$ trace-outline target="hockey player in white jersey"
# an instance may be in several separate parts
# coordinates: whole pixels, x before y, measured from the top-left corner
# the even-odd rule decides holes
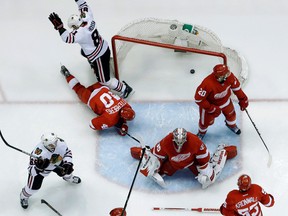
[[[41,188],[43,180],[48,175],[52,172],[54,172],[64,180],[71,183],[78,184],[82,181],[78,176],[73,176],[73,170],[72,153],[65,142],[54,133],[48,133],[41,136],[41,141],[35,148],[31,153],[30,162],[28,169],[28,180],[26,186],[22,190],[20,194],[20,201],[21,205],[24,209],[28,208],[28,199]]]
[[[81,54],[86,57],[88,61],[93,69],[98,81],[99,82],[120,93],[123,98],[127,98],[133,90],[125,81],[121,82],[114,78],[110,78],[110,57],[111,53],[107,41],[103,39],[99,33],[95,22],[93,16],[91,9],[88,5],[85,0],[75,0],[78,6],[79,11],[81,15],[74,14],[69,17],[68,22],[68,27],[73,29],[72,33],[65,29],[62,22],[60,18],[56,13],[51,13],[49,16],[49,20],[53,23],[55,29],[58,30],[61,37],[64,42],[69,43],[78,43],[81,47]]]

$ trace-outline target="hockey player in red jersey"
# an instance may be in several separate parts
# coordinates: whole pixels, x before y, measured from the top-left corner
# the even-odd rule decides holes
[[[237,150],[235,146],[224,147],[226,145],[219,145],[217,150],[210,159],[210,154],[205,144],[195,135],[190,132],[188,132],[183,128],[176,128],[175,130],[167,135],[150,150],[148,148],[145,152],[145,156],[143,164],[139,171],[146,176],[150,177],[162,186],[164,186],[164,180],[160,177],[165,175],[172,176],[176,171],[187,168],[193,172],[203,189],[214,183],[221,172],[225,164],[227,158],[229,159],[235,157],[237,153]],[[132,156],[139,159],[141,150],[141,147],[132,147],[131,152]]]
[[[60,18],[56,13],[51,13],[49,16],[49,20],[53,23],[55,29],[59,31],[60,36],[65,43],[78,43],[81,47],[81,53],[88,61],[93,69],[98,81],[102,84],[108,86],[109,88],[119,92],[121,97],[126,98],[130,95],[133,90],[125,81],[120,82],[115,78],[110,78],[110,57],[111,53],[107,41],[103,39],[99,33],[95,22],[93,16],[91,9],[85,0],[75,0],[79,10],[80,15],[74,14],[69,17],[68,22],[68,27],[73,29],[72,33],[65,29],[62,22]]]
[[[228,193],[226,200],[221,206],[220,209],[221,214],[227,216],[236,216],[245,215],[262,216],[262,209],[261,211],[260,203],[267,207],[272,207],[274,204],[274,199],[272,195],[265,192],[263,188],[256,184],[251,184],[251,179],[248,175],[244,174],[238,178],[238,186],[239,190],[233,190]]]
[[[135,113],[131,106],[122,98],[117,95],[113,94],[108,87],[103,85],[98,82],[86,88],[71,74],[65,66],[61,66],[61,72],[65,77],[71,89],[75,91],[81,101],[86,104],[95,112],[98,116],[94,118],[90,121],[90,127],[95,130],[101,130],[109,128],[114,126],[118,129],[118,133],[122,136],[126,135],[128,131],[128,127],[127,122],[133,120],[135,116]]]
[[[218,117],[222,112],[225,117],[226,126],[236,134],[240,135],[241,131],[237,126],[236,123],[236,113],[231,98],[231,90],[236,95],[239,101],[239,105],[242,112],[247,108],[248,104],[248,98],[244,92],[242,91],[241,86],[239,81],[232,72],[230,72],[227,66],[223,64],[219,64],[214,67],[212,73],[205,78],[196,90],[195,95],[195,101],[199,106],[199,115],[198,134],[197,134],[200,139],[203,139],[206,133],[209,126],[214,124],[214,119]]]

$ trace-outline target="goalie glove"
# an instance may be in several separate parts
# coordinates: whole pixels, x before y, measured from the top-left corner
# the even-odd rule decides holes
[[[63,28],[63,23],[59,16],[54,12],[49,15],[49,19],[54,26],[55,30],[61,30],[59,29]]]

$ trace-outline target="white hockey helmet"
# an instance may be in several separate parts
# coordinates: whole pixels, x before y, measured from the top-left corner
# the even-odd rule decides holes
[[[69,28],[78,29],[83,22],[82,18],[78,15],[76,14],[72,14],[68,19],[68,26]]]
[[[51,152],[54,152],[57,146],[58,137],[57,136],[55,133],[46,133],[42,135],[41,138],[42,143],[47,150]]]
[[[176,151],[179,153],[181,150],[183,145],[187,140],[187,131],[183,128],[176,128],[173,132],[173,140],[176,145]]]

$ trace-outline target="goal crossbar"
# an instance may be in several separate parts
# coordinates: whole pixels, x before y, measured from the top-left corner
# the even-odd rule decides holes
[[[117,56],[116,42],[117,40],[139,44],[147,45],[152,46],[164,48],[171,49],[188,52],[195,53],[212,56],[219,57],[223,59],[223,64],[227,65],[227,58],[225,54],[223,53],[210,51],[197,49],[196,48],[179,46],[171,44],[165,44],[157,42],[144,40],[142,39],[132,38],[118,35],[114,35],[111,40],[113,57],[113,60],[115,75],[116,78],[119,79],[119,72]]]

